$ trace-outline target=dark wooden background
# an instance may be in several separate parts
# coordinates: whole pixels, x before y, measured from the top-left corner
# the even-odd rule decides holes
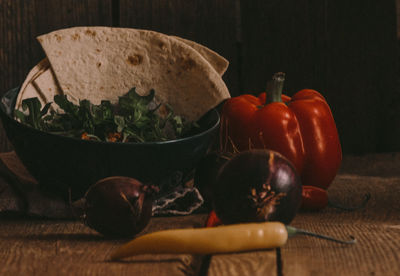
[[[335,118],[341,139],[344,153],[362,154],[371,152],[400,151],[400,133],[399,48],[396,0],[351,0],[267,0],[134,0],[0,0],[0,94],[21,84],[28,72],[44,55],[35,37],[53,30],[72,26],[95,25],[130,27],[150,29],[191,39],[216,50],[230,61],[230,66],[224,78],[233,96],[243,93],[257,93],[263,90],[267,81],[275,71],[287,72],[286,93],[290,95],[303,88],[312,88],[318,90],[327,98]],[[0,138],[5,132],[1,129]]]

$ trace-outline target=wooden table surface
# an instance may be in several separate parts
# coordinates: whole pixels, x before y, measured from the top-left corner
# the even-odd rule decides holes
[[[305,236],[292,237],[283,247],[277,249],[242,253],[207,256],[191,255],[144,255],[130,258],[125,261],[108,262],[109,253],[125,241],[119,240],[106,240],[79,222],[74,221],[35,219],[0,215],[0,275],[187,275],[400,275],[400,152],[390,154],[375,154],[360,156],[345,156],[341,170],[329,190],[330,200],[349,205],[358,204],[366,193],[371,193],[371,198],[365,209],[351,212],[328,208],[318,212],[300,212],[292,224],[297,227],[345,239],[352,235],[358,240],[355,245],[344,245]],[[199,227],[204,224],[206,214],[199,214],[185,217],[154,217],[144,232],[149,232],[161,229],[184,227]]]

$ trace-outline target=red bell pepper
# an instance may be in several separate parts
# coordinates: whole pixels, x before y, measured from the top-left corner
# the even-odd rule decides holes
[[[302,189],[302,200],[301,209],[306,210],[310,210],[312,211],[324,209],[327,205],[328,207],[329,201],[327,191],[318,187],[312,186],[303,186]]]
[[[221,220],[219,219],[214,210],[211,210],[207,217],[205,225],[205,227],[213,227],[218,226],[223,224]]]
[[[282,94],[285,73],[276,73],[266,94],[262,92],[258,97],[248,94],[242,95],[228,99],[222,107],[221,137],[225,137],[222,146],[227,150],[227,145],[238,151],[247,150],[253,148],[265,148],[279,152],[291,161],[300,174],[303,185],[319,187],[323,189],[327,189],[336,175],[342,160],[342,151],[336,126],[330,109],[324,97],[315,90],[304,89],[296,93],[291,97]]]

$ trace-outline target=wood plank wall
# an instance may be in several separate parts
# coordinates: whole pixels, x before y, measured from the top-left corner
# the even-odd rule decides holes
[[[268,79],[277,71],[285,71],[287,75],[285,90],[290,96],[301,88],[313,88],[320,91],[328,100],[335,118],[345,153],[362,153],[400,150],[400,129],[399,58],[398,54],[400,33],[398,29],[399,4],[400,0],[365,1],[329,0],[254,0],[250,1],[240,0],[132,0],[0,0],[0,94],[20,84],[27,73],[44,55],[35,39],[37,35],[68,26],[95,25],[130,27],[150,29],[191,39],[210,47],[226,57],[231,62],[224,79],[233,96],[245,93],[257,93],[263,90]]]

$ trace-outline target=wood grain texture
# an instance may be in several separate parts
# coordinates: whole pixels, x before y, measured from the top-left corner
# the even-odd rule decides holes
[[[106,261],[110,253],[125,241],[118,240],[106,240],[87,227],[78,222],[66,221],[19,220],[6,220],[0,222],[0,275],[85,275],[196,275],[201,261],[201,256],[183,255],[144,255],[117,262]],[[176,227],[194,227],[204,223],[205,216],[198,215],[178,218],[154,218],[143,233]]]
[[[319,44],[327,43],[322,39],[318,40],[317,37],[323,37],[324,32],[324,15],[320,1],[311,8],[307,0],[295,1],[241,1],[243,46],[243,80],[244,92],[253,93],[258,93],[265,90],[267,81],[271,78],[273,73],[281,71],[287,74],[285,86],[287,94],[291,94],[301,87],[315,87],[319,90],[325,86],[325,78],[317,78],[313,75],[318,72],[316,62],[323,62],[319,56],[323,54],[315,51]]]
[[[36,36],[58,29],[74,26],[85,25],[111,25],[112,20],[111,15],[111,0],[84,0],[80,1],[68,0],[31,0],[27,1],[23,0],[0,0],[0,96],[10,89],[21,85],[30,69],[45,56],[39,44],[36,40]],[[6,138],[3,128],[0,123],[0,151],[9,151],[13,148]]]
[[[140,1],[118,0],[84,0],[80,1],[68,0],[0,0],[0,94],[22,83],[27,73],[44,55],[35,39],[37,35],[61,28],[83,25],[114,25],[150,29],[187,38],[203,44],[223,55],[231,62],[224,79],[233,97],[242,93],[256,93],[264,90],[267,81],[275,71],[287,72],[286,93],[291,95],[299,89],[307,87],[317,89],[327,98],[335,118],[345,153],[362,153],[400,150],[400,128],[394,126],[400,125],[400,84],[398,72],[400,67],[398,33],[399,1],[330,1],[300,0],[295,2],[288,0],[278,1],[206,0]]]
[[[0,7],[0,95],[6,91],[21,84],[29,70],[40,60],[45,56],[36,40],[36,36],[58,29],[74,26],[85,25],[111,25],[112,20],[111,15],[111,0],[102,1],[100,0],[85,0],[81,1],[67,0],[32,0],[28,1],[20,0],[0,0]]]
[[[365,193],[371,193],[371,198],[365,209],[352,212],[341,211],[329,208],[317,213],[301,213],[295,218],[293,225],[304,229],[345,239],[352,235],[357,239],[357,243],[353,245],[342,245],[310,237],[299,236],[291,238],[287,244],[281,250],[283,265],[283,275],[397,275],[400,270],[400,203],[398,199],[400,192],[400,177],[385,177],[349,175],[339,175],[329,190],[330,199],[334,202],[339,202],[348,206],[358,205]]]
[[[276,250],[266,250],[264,251],[249,252],[243,253],[214,255],[211,259],[208,273],[207,276],[235,276],[250,275],[254,276],[263,275],[277,275],[277,269]]]
[[[243,85],[245,91],[257,93],[265,89],[266,83],[275,71],[283,71],[287,73],[285,92],[290,95],[303,88],[312,88],[321,92],[328,100],[337,124],[344,152],[351,153],[398,150],[400,146],[398,130],[391,127],[399,119],[393,114],[398,114],[400,101],[397,83],[397,61],[396,19],[394,1],[318,1],[306,0],[294,1],[286,0],[282,1],[241,1],[242,9],[243,51]]]
[[[397,26],[397,37],[399,41],[400,38],[400,0],[396,0],[396,10]]]
[[[345,156],[343,169],[329,189],[330,200],[349,206],[359,204],[365,194],[370,192],[371,198],[365,209],[350,212],[327,208],[319,212],[300,212],[292,224],[300,228],[345,239],[352,235],[358,240],[355,245],[343,245],[305,236],[292,237],[280,250],[280,262],[278,262],[275,250],[271,250],[231,254],[214,255],[205,269],[208,275],[369,275],[397,275],[400,270],[400,202],[397,198],[400,194],[400,178],[398,170],[400,162],[398,154],[380,154],[363,156]],[[65,221],[21,219],[5,219],[3,216],[0,220],[0,275],[88,275],[131,275],[131,273],[149,275],[199,275],[204,257],[188,255],[145,255],[133,257],[119,262],[105,262],[109,253],[124,241],[105,240],[88,228],[77,222]],[[153,218],[143,233],[164,229],[184,227],[201,227],[207,215],[194,215],[185,217],[175,217]],[[380,168],[387,168],[379,174]]]
[[[398,78],[397,67],[397,53],[394,5],[394,1],[356,1],[346,2],[342,1],[336,2],[329,1],[327,8],[329,18],[334,19],[328,21],[328,29],[330,33],[330,65],[326,75],[329,80],[327,88],[332,96],[331,104],[335,107],[333,111],[338,120],[338,128],[342,132],[344,149],[348,151],[356,152],[391,151],[399,150],[399,137],[400,133],[397,129],[393,129],[393,125],[400,123],[397,115],[400,110],[398,106],[400,102],[399,90],[396,82]],[[398,91],[393,93],[388,91]]]
[[[400,246],[399,237],[400,233],[398,228],[385,228],[372,224],[355,224],[350,222],[339,225],[319,224],[314,221],[308,224],[306,223],[299,224],[299,226],[321,233],[326,233],[340,237],[347,238],[349,233],[357,233],[357,244],[351,246],[341,245],[334,245],[328,244],[329,242],[321,241],[306,237],[298,237],[294,238],[282,249],[283,267],[283,275],[392,275],[398,275],[399,269],[399,250]]]
[[[211,0],[175,0],[171,1],[157,0],[146,0],[140,1],[120,0],[120,26],[154,30],[160,32],[171,35],[175,35],[198,42],[206,46],[220,54],[229,60],[230,64],[227,71],[223,77],[232,95],[238,95],[238,72],[237,39],[236,35],[237,31],[237,1],[227,0],[221,0],[217,1]]]

